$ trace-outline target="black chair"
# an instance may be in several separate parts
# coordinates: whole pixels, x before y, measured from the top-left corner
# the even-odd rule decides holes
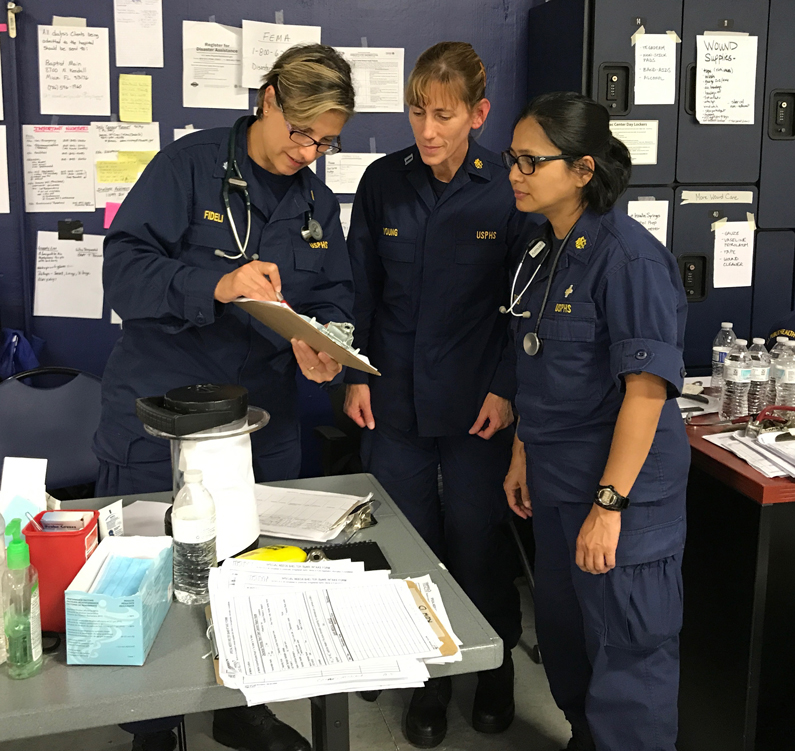
[[[98,469],[98,462],[91,448],[93,435],[99,423],[101,404],[101,379],[94,375],[70,368],[56,367],[42,367],[16,374],[0,383],[0,459],[11,456],[44,458],[48,460],[46,478],[46,490],[62,500],[93,497],[93,488]],[[60,384],[48,388],[38,385],[43,381],[50,382],[57,376]],[[29,385],[34,379],[37,385]],[[70,379],[63,383],[64,376]]]

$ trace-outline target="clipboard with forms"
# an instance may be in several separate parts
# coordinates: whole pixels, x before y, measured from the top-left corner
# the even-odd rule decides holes
[[[241,298],[233,302],[272,330],[289,341],[293,338],[302,340],[316,351],[322,351],[341,364],[374,375],[381,375],[365,358],[349,347],[344,346],[316,327],[305,318],[297,313],[287,303],[254,300]]]

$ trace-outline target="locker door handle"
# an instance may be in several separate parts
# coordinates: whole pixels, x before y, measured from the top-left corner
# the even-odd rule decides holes
[[[631,69],[629,65],[624,63],[604,63],[599,68],[597,100],[607,108],[611,117],[623,116],[629,113],[630,109]]]
[[[685,104],[684,102],[685,111],[688,115],[695,116],[696,102],[696,63],[691,63],[686,67],[685,78]]]
[[[680,271],[688,302],[698,302],[704,300],[707,295],[707,260],[706,256],[700,255],[679,256],[678,262]]]
[[[790,140],[795,139],[795,91],[776,91],[771,92],[768,129],[768,136],[774,140]]]

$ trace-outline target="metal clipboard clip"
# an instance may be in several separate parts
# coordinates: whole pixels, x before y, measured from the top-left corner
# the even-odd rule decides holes
[[[376,525],[377,521],[372,515],[380,506],[382,502],[369,497],[349,512],[346,521],[339,534],[331,541],[323,544],[337,545],[347,543],[359,531]],[[319,562],[329,560],[322,549],[317,548],[307,551],[307,562]]]

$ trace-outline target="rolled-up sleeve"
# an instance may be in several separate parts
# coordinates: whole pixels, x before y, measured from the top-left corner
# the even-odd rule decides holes
[[[623,390],[625,376],[629,373],[650,373],[667,381],[668,398],[674,398],[681,393],[684,375],[683,353],[678,321],[679,291],[675,286],[668,268],[661,262],[644,256],[627,261],[608,275],[603,288],[603,298],[610,341],[610,372],[619,389]]]

